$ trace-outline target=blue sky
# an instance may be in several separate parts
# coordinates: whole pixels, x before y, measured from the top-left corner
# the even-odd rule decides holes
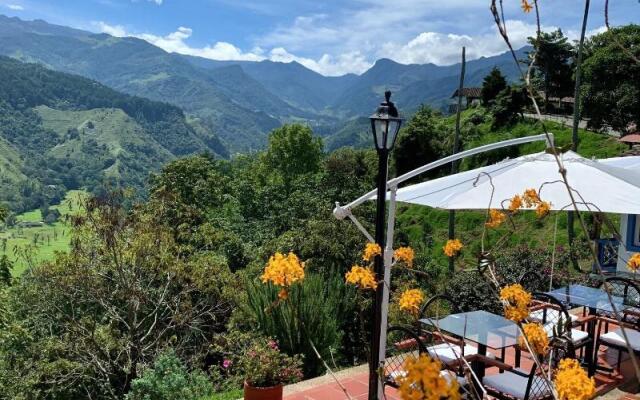
[[[216,59],[296,61],[325,75],[338,75],[346,73],[362,73],[378,59],[384,57],[403,63],[434,63],[442,65],[456,63],[462,45],[466,45],[469,58],[499,54],[507,49],[497,34],[488,8],[490,0],[185,0],[0,0],[0,13],[27,19],[43,19],[49,22],[120,36],[138,36],[168,51],[196,55]],[[542,25],[549,30],[560,26],[571,39],[577,37],[581,22],[584,0],[541,0]],[[522,46],[534,31],[534,14],[523,14],[519,7],[520,0],[505,0],[509,32],[515,45]],[[640,0],[612,0],[610,14],[611,24],[640,23]],[[601,31],[604,25],[604,0],[592,0],[589,27],[590,33]]]

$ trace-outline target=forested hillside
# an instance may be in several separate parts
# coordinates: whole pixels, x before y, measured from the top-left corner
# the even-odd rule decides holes
[[[226,155],[226,149],[211,132],[190,126],[181,110],[174,106],[120,93],[89,79],[49,70],[39,65],[22,63],[6,57],[0,57],[0,164],[3,176],[0,182],[0,199],[16,211],[22,211],[57,202],[67,190],[84,187],[94,191],[108,183],[119,186],[142,188],[150,171],[156,170],[175,157],[195,153],[208,152]]]
[[[38,62],[50,68],[91,78],[120,91],[174,104],[196,119],[200,125],[214,131],[232,153],[254,151],[265,147],[268,132],[284,123],[303,122],[325,137],[348,128],[351,119],[370,115],[381,100],[385,89],[393,89],[395,101],[408,116],[423,104],[444,110],[458,83],[459,65],[442,66],[432,65],[403,65],[387,59],[380,60],[362,75],[350,74],[338,77],[327,77],[310,70],[298,63],[231,61],[218,61],[169,53],[143,40],[130,37],[120,38],[53,25],[42,21],[26,21],[0,16],[0,53],[23,61]],[[492,67],[497,66],[509,80],[517,80],[516,69],[510,55],[506,54],[470,61],[467,65],[467,86],[477,86]],[[343,140],[328,138],[327,143],[338,142]]]

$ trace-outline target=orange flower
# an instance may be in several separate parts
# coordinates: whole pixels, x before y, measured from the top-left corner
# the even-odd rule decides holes
[[[484,224],[489,228],[495,228],[499,226],[506,220],[506,215],[502,212],[498,210],[492,209],[491,209],[489,213],[489,220]]]
[[[527,13],[531,12],[533,8],[531,4],[527,1],[529,0],[522,0],[521,3],[522,10],[526,13]]]
[[[448,240],[443,248],[443,252],[449,257],[454,257],[458,255],[463,246],[460,240],[458,239],[454,239],[452,240]]]
[[[549,202],[544,201],[540,201],[536,209],[536,214],[538,218],[542,218],[547,215],[550,211],[551,203]]]
[[[379,245],[375,243],[367,243],[365,249],[363,253],[363,260],[370,262],[374,260],[375,257],[382,254],[382,253],[381,249]]]
[[[524,350],[528,350],[524,338],[525,337],[531,348],[537,355],[546,355],[549,345],[549,338],[546,332],[540,323],[527,323],[522,325],[524,336],[519,336],[518,341],[519,347]]]
[[[354,265],[350,271],[345,274],[346,283],[350,283],[355,285],[362,289],[377,289],[377,283],[375,274],[371,268],[367,268],[356,265]]]
[[[415,253],[413,249],[410,247],[400,247],[394,251],[394,258],[398,261],[403,262],[409,267],[413,266],[413,261],[415,257]]]
[[[526,190],[525,190],[523,198],[524,202],[527,207],[531,207],[536,205],[540,203],[540,198],[536,190],[534,189],[528,189]]]
[[[288,299],[289,295],[287,290],[284,288],[283,288],[279,291],[278,296],[278,298],[282,300],[284,300]]]
[[[634,272],[640,269],[640,253],[634,253],[630,258],[627,263],[628,268]]]
[[[520,208],[521,208],[523,203],[522,198],[521,196],[516,194],[510,201],[509,208],[508,206],[509,211],[514,212],[515,212]]]

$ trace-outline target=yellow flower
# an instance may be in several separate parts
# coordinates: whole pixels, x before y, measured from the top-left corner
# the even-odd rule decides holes
[[[541,202],[540,201],[540,197],[535,189],[526,189],[524,193],[523,198],[524,202],[527,207],[531,207],[536,205]]]
[[[456,400],[460,400],[460,396],[458,382],[454,379],[448,380],[440,374],[441,366],[440,362],[432,359],[425,354],[421,354],[417,359],[413,356],[407,359],[404,364],[405,376],[398,378],[400,395],[403,400],[439,400],[443,399]]]
[[[419,289],[410,289],[403,292],[399,300],[399,305],[401,310],[406,311],[412,314],[417,315],[424,300],[424,296],[423,292]]]
[[[510,201],[509,208],[508,206],[509,211],[514,212],[515,212],[520,208],[521,208],[523,203],[522,198],[521,196],[516,194]]]
[[[636,271],[640,268],[640,253],[636,253],[631,256],[627,263],[628,268],[635,272]]]
[[[381,249],[379,245],[375,243],[367,243],[363,255],[363,260],[370,262],[374,260],[375,257],[382,254]]]
[[[549,339],[547,333],[540,323],[527,323],[522,326],[523,332],[532,350],[538,355],[545,355],[547,352],[549,344]],[[518,343],[521,349],[529,351],[527,346],[522,336],[518,338]]]
[[[523,320],[529,316],[529,305],[531,302],[532,298],[531,294],[524,290],[524,288],[519,284],[514,284],[502,288],[500,292],[500,299],[504,302],[505,314],[505,318],[509,319],[517,323]]]
[[[522,0],[521,2],[521,6],[523,10],[525,13],[529,13],[533,8],[531,4],[527,1],[529,0]]]
[[[593,378],[589,378],[584,369],[580,367],[579,361],[572,359],[562,359],[559,364],[554,381],[558,395],[560,400],[590,400],[595,394],[595,382]]]
[[[463,246],[460,240],[458,239],[454,239],[452,240],[448,240],[443,248],[443,253],[449,257],[454,257],[458,255]]]
[[[551,203],[544,201],[540,201],[536,209],[536,215],[537,215],[539,219],[547,215],[550,211]]]
[[[489,221],[486,222],[485,225],[490,228],[495,228],[501,225],[506,219],[506,215],[502,212],[498,210],[492,209],[491,209],[489,213]]]
[[[354,265],[350,271],[345,274],[346,282],[356,285],[362,289],[377,289],[377,282],[375,274],[371,268],[367,268],[356,265]]]
[[[281,253],[277,252],[269,260],[261,277],[263,283],[271,282],[275,285],[280,286],[285,288],[298,281],[304,279],[304,263],[301,262],[295,254],[291,252],[286,256]]]
[[[394,258],[398,261],[404,262],[407,266],[411,267],[413,265],[413,261],[415,256],[414,250],[410,247],[400,247],[394,251]]]

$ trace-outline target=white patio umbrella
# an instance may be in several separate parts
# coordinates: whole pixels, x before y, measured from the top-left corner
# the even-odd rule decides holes
[[[542,152],[502,161],[496,164],[397,189],[396,201],[423,205],[445,209],[466,209],[507,208],[511,197],[531,188],[538,190],[542,200],[550,202],[552,210],[572,210],[571,201],[566,188],[558,171],[558,165],[553,155]],[[640,214],[640,161],[624,161],[625,164],[639,166],[636,170],[613,166],[624,162],[613,159],[606,162],[587,159],[574,152],[569,151],[560,156],[580,210],[632,214]]]
[[[637,171],[635,172],[640,172],[640,156],[628,156],[624,157],[617,157],[599,160],[603,163],[607,165]]]

